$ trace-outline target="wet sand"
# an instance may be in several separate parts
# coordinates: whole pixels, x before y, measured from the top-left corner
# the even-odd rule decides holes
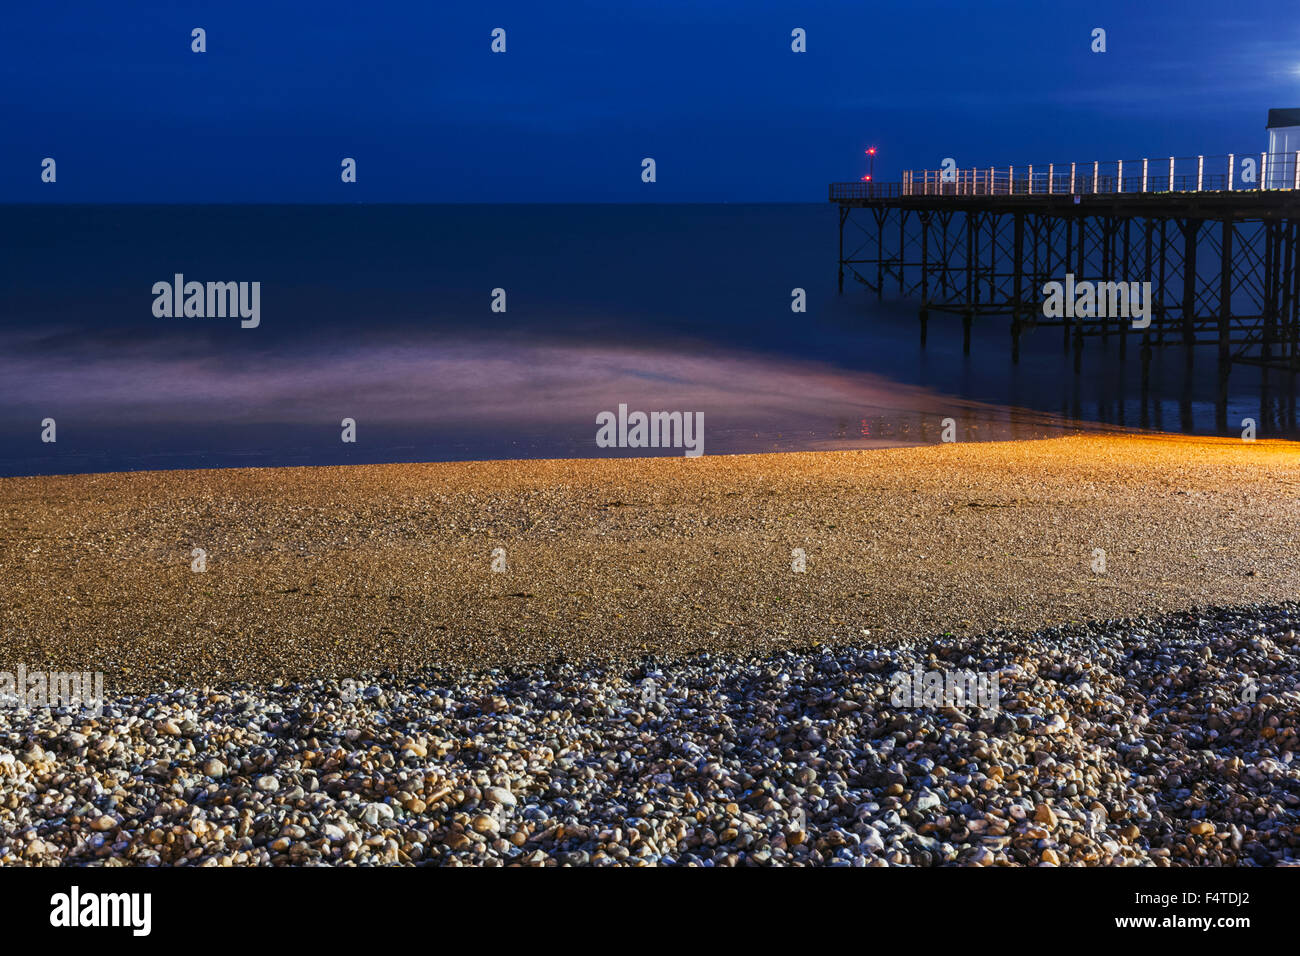
[[[449,666],[478,668],[594,657],[616,660],[708,650],[752,652],[839,642],[878,642],[1164,612],[1196,606],[1294,599],[1300,577],[1300,446],[1282,442],[1096,435],[1027,442],[965,443],[861,452],[158,472],[0,479],[0,669],[103,670],[109,692],[183,683],[331,676]],[[191,571],[193,548],[206,550],[206,572]],[[792,571],[792,549],[806,553],[806,572]],[[492,571],[495,548],[505,548],[506,571]],[[1105,550],[1105,572],[1094,572],[1095,548]]]

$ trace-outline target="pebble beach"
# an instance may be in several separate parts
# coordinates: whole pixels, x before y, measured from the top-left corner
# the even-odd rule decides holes
[[[113,700],[98,719],[41,713],[4,720],[0,769],[0,864],[342,865],[867,866],[1001,865],[1222,866],[1300,865],[1300,764],[1296,764],[1300,605],[1199,610],[1170,616],[876,649],[855,645],[740,659],[709,655],[627,669],[568,665],[516,673],[430,674],[422,679],[375,678],[357,686],[327,680],[164,692]],[[1001,702],[990,711],[896,708],[889,701],[889,675],[919,665],[987,669],[999,674]]]
[[[506,463],[124,474],[0,480],[2,669],[47,667],[105,672],[103,711],[0,707],[0,865],[92,865],[1287,866],[1300,862],[1300,766],[1296,766],[1300,608],[1297,604],[1300,455],[1285,443],[1091,436],[1051,441],[713,459]],[[897,673],[956,669],[997,677],[994,706],[898,704],[890,690]],[[206,544],[207,571],[192,571],[190,551]],[[508,571],[490,569],[494,547],[505,549]],[[792,570],[791,549],[805,549],[807,570]]]

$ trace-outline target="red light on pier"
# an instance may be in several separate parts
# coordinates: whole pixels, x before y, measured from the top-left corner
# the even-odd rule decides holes
[[[869,164],[868,173],[862,177],[862,181],[869,182],[872,180],[874,172],[874,157],[876,153],[876,147],[872,146],[865,150],[865,155],[867,155]]]

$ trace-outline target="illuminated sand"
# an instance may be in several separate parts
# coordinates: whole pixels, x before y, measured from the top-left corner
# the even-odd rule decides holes
[[[1300,448],[1285,442],[1092,436],[1017,443],[972,443],[886,450],[726,457],[509,462],[146,473],[0,479],[0,668],[104,670],[109,691],[180,682],[351,674],[439,665],[483,666],[593,656],[612,658],[894,639],[1160,612],[1195,605],[1284,600],[1300,593]],[[506,548],[507,572],[492,573],[492,549]],[[191,572],[193,548],[207,551],[207,573]],[[806,550],[806,574],[790,569],[795,548]],[[1106,551],[1106,573],[1093,573],[1094,548]]]

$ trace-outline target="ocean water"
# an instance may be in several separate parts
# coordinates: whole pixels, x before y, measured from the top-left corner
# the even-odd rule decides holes
[[[836,293],[836,211],[828,204],[790,205],[656,205],[2,206],[4,267],[0,272],[0,475],[23,475],[149,469],[683,453],[681,449],[606,449],[596,445],[596,415],[618,409],[704,413],[706,454],[863,447],[937,441],[944,418],[952,418],[960,440],[1038,437],[1078,428],[1132,427],[1214,434],[1216,417],[1213,354],[1202,348],[1189,375],[1180,347],[1157,351],[1144,401],[1135,347],[1122,362],[1117,345],[1090,341],[1078,376],[1054,329],[1025,336],[1020,365],[1011,364],[1007,322],[976,320],[971,356],[962,356],[959,318],[932,315],[927,349],[920,348],[915,303],[879,301],[858,285]],[[239,319],[155,316],[154,285],[179,273],[189,282],[260,282],[260,323],[243,329]],[[1262,437],[1296,437],[1295,394],[1289,379],[1235,367],[1226,412],[1229,435],[1252,417]],[[806,291],[807,312],[790,309],[795,288]],[[343,419],[355,420],[355,443],[341,441]],[[57,442],[41,441],[44,420],[55,420]],[[492,310],[497,289],[504,290],[505,311]]]

